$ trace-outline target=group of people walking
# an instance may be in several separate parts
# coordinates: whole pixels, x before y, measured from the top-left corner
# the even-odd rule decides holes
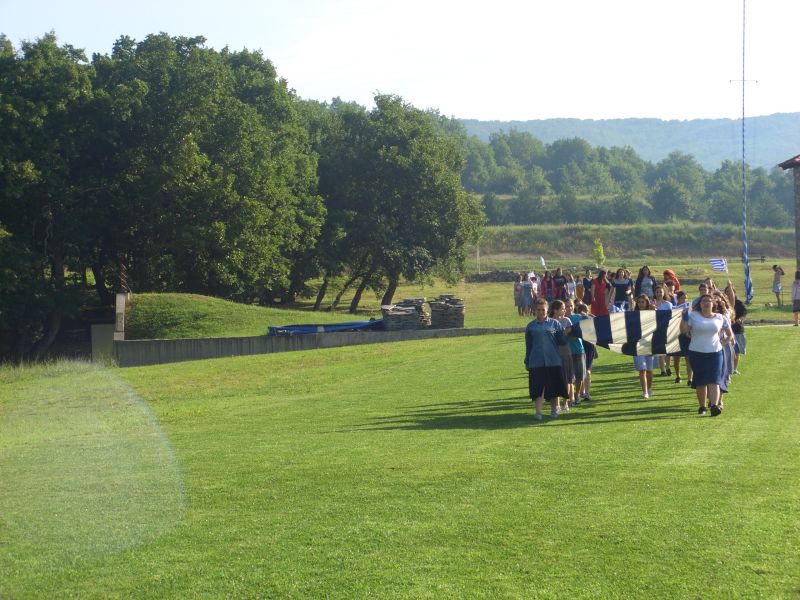
[[[665,356],[634,356],[634,365],[639,377],[643,400],[652,396],[653,372],[657,365],[662,376],[675,376],[674,383],[681,383],[681,358],[685,363],[687,383],[696,390],[699,414],[721,415],[732,374],[738,374],[739,357],[747,352],[744,324],[747,310],[730,281],[720,290],[709,277],[699,284],[697,297],[690,301],[674,271],[667,268],[657,280],[645,264],[634,279],[626,269],[620,268],[612,275],[601,268],[594,277],[589,269],[573,290],[561,284],[561,268],[552,277],[546,272],[540,287],[535,276],[528,277],[531,299],[524,297],[522,275],[515,284],[515,303],[523,315],[528,306],[535,317],[526,328],[525,365],[529,375],[529,394],[535,406],[535,420],[541,420],[544,400],[549,400],[552,419],[589,397],[588,390],[591,384],[591,364],[596,355],[595,347],[573,334],[573,326],[581,320],[620,311],[670,310],[682,308],[680,350]],[[517,301],[518,288],[522,297]]]

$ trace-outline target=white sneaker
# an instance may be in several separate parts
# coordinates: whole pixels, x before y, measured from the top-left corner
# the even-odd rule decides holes
[[[652,394],[652,389],[648,389],[647,391],[648,397],[652,397],[653,393]]]
[[[642,395],[642,398],[645,399],[649,399],[649,397],[650,397],[648,392],[644,392]]]

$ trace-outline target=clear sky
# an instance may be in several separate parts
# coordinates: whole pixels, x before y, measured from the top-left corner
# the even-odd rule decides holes
[[[123,34],[140,40],[150,33],[206,37],[209,47],[261,50],[300,97],[323,100],[339,97],[371,107],[374,92],[397,94],[419,108],[437,108],[443,115],[484,120],[522,120],[564,117],[592,119],[642,117],[667,119],[738,118],[741,114],[741,83],[742,75],[742,0],[571,0],[401,0],[159,0],[0,0],[0,29],[16,46],[54,29],[60,41],[92,52],[109,53],[114,41]],[[759,81],[747,84],[746,116],[800,111],[800,79],[796,56],[800,24],[800,0],[747,0],[746,78]]]

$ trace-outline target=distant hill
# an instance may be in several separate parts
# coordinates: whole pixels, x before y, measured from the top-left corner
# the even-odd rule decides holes
[[[645,160],[657,162],[676,150],[693,155],[704,168],[713,171],[726,159],[737,161],[741,159],[741,120],[725,119],[669,120],[642,118],[595,120],[570,119],[569,118],[522,121],[482,121],[467,119],[460,120],[469,134],[487,142],[491,133],[514,129],[529,133],[544,143],[550,143],[559,139],[579,137],[596,146],[630,146]],[[768,116],[748,117],[745,121],[746,141],[746,161],[752,167],[762,166],[768,170],[786,159],[800,154],[800,113],[782,113]]]

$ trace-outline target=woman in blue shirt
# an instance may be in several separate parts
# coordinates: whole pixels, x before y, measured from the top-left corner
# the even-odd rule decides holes
[[[544,299],[538,299],[535,305],[535,319],[528,324],[525,333],[526,350],[524,363],[529,375],[529,394],[535,406],[534,420],[541,420],[543,404],[545,397],[551,404],[551,419],[558,416],[557,402],[559,397],[567,397],[567,391],[561,368],[562,363],[558,348],[568,343],[562,326],[557,320],[547,317],[548,305]]]

